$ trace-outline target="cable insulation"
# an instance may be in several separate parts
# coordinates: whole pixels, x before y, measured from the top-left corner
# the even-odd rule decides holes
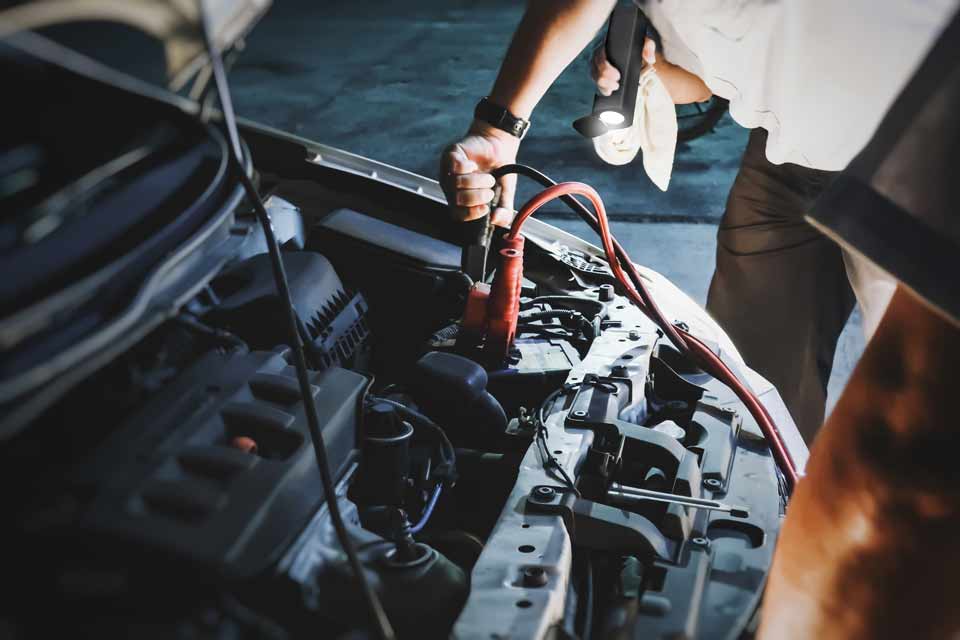
[[[418,534],[426,525],[431,517],[441,492],[443,484],[439,482],[434,489],[426,506],[425,507],[420,519],[417,523],[410,528],[410,534]]]

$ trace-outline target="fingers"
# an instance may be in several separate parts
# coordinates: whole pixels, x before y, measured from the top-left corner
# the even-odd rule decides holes
[[[454,216],[468,221],[486,215],[473,208],[480,206],[490,209],[486,205],[493,197],[494,178],[488,174],[477,173],[480,167],[474,157],[480,157],[486,149],[474,139],[467,138],[447,148],[441,157],[440,182]]]
[[[511,226],[516,211],[503,207],[497,207],[494,211],[491,217],[491,221],[495,226],[506,228]]]
[[[464,175],[454,175],[455,188],[460,189],[491,189],[495,186],[496,182],[495,178],[491,175],[487,173],[472,173]]]
[[[466,190],[456,190],[455,205],[460,206],[471,207],[479,205],[485,205],[492,201],[495,192],[491,189],[466,189]]]
[[[453,203],[459,206],[469,207],[478,205],[487,204],[494,198],[493,188],[496,182],[492,175],[485,173],[472,173],[464,175],[455,175],[454,180],[456,192]]]
[[[598,90],[601,95],[608,96],[619,88],[620,72],[613,65],[608,62],[603,46],[599,46],[595,51],[591,61],[591,76],[597,85]]]
[[[457,145],[452,145],[443,151],[440,162],[439,179],[441,186],[449,202],[456,189],[456,175],[469,161],[458,143]]]
[[[642,54],[642,59],[646,65],[654,65],[656,62],[656,46],[655,41],[650,38],[645,38]]]
[[[459,175],[454,171],[445,181],[447,185],[448,202],[455,206],[468,208],[488,204],[494,197],[493,188],[496,182],[493,176],[487,173],[470,173]],[[453,160],[452,169],[473,168],[474,172],[478,170],[476,163],[468,159],[457,162],[457,155],[463,151],[458,148],[451,151]]]
[[[604,96],[608,96],[619,89],[621,74],[607,59],[603,46],[599,46],[594,52],[591,62],[591,76],[597,84],[598,92]],[[641,57],[646,65],[654,65],[656,61],[656,43],[650,38],[645,38]]]
[[[463,143],[457,143],[448,151],[446,164],[450,173],[455,175],[468,174],[478,171],[479,167],[477,163],[469,157]]]
[[[504,141],[481,135],[471,134],[445,149],[441,157],[440,182],[453,217],[462,221],[474,220],[489,214],[495,193],[496,180],[487,172],[495,167],[515,160],[517,144],[510,145],[511,140]],[[508,182],[507,201],[512,210],[513,192],[516,180],[514,175]]]
[[[490,142],[478,136],[468,136],[447,148],[443,154],[441,161],[441,175],[459,175],[470,174],[478,171],[481,164],[486,165],[490,163],[494,154],[494,150]]]
[[[599,93],[604,96],[609,96],[620,88],[619,82],[608,80],[610,79],[602,78],[597,80],[597,88]]]

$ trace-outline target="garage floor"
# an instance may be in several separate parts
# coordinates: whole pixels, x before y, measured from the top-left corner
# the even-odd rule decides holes
[[[417,0],[409,2],[315,2],[307,0],[279,1],[252,34],[230,77],[238,112],[245,117],[434,178],[439,150],[467,128],[475,101],[489,90],[523,5],[510,0]],[[584,53],[571,65],[540,103],[519,158],[559,180],[575,179],[595,185],[615,219],[613,230],[634,259],[663,273],[703,304],[713,267],[715,231],[746,140],[746,131],[725,117],[714,133],[678,147],[671,188],[665,194],[650,183],[638,162],[621,168],[603,164],[569,123],[589,111],[593,94]],[[830,389],[832,404],[864,347],[856,312],[841,339]],[[590,231],[579,222],[558,218],[556,225],[590,239]],[[518,205],[530,190],[521,190]]]

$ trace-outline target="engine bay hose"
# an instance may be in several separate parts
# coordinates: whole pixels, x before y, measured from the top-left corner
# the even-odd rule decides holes
[[[588,185],[575,182],[557,183],[539,171],[525,165],[510,164],[498,168],[491,172],[496,179],[509,174],[523,175],[547,187],[522,206],[515,218],[507,235],[508,239],[518,237],[526,219],[547,203],[559,198],[585,221],[599,236],[611,270],[626,295],[663,333],[674,346],[709,374],[730,388],[745,406],[758,425],[785,480],[788,493],[792,492],[799,478],[797,469],[769,412],[752,391],[723,361],[717,354],[699,339],[668,321],[652,297],[636,267],[625,250],[612,235],[603,203],[598,193]],[[574,195],[586,196],[593,207],[594,213],[576,199]]]

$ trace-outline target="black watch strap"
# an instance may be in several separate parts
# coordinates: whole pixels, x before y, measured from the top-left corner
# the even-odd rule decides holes
[[[485,96],[475,107],[474,118],[506,132],[522,140],[530,126],[530,122],[514,115],[507,109],[490,101]]]

